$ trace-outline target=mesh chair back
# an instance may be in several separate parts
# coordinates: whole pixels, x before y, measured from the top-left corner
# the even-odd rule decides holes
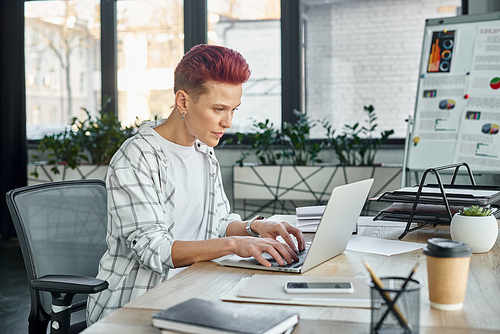
[[[13,219],[21,246],[29,280],[48,274],[59,274],[82,275],[95,277],[97,273],[99,260],[107,249],[106,240],[107,211],[106,204],[107,198],[105,184],[102,180],[77,180],[46,183],[17,189],[8,194],[9,205],[13,207],[18,217]],[[30,289],[32,294],[39,294],[38,299],[45,312],[50,313],[51,297],[49,292],[38,292]],[[72,303],[87,299],[87,295],[76,295]]]

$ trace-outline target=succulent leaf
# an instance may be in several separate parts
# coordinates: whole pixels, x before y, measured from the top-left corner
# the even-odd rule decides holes
[[[463,208],[465,209],[459,210],[459,214],[465,216],[488,216],[492,214],[492,212],[490,209],[481,207],[482,206],[478,206],[472,205],[474,206]]]

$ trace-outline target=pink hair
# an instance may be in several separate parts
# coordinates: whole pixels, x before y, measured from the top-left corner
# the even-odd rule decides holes
[[[183,90],[193,95],[196,100],[200,95],[207,93],[207,89],[203,83],[210,80],[223,83],[237,84],[241,84],[245,82],[249,79],[251,72],[248,64],[240,53],[229,48],[215,45],[199,44],[190,49],[182,58],[175,70],[174,75],[174,91]]]

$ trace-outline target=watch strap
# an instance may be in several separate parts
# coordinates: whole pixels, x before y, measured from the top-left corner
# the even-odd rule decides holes
[[[260,235],[251,229],[251,224],[256,220],[260,220],[265,219],[265,217],[260,215],[257,215],[257,216],[248,221],[247,225],[246,226],[246,230],[249,235],[253,237],[259,237]]]

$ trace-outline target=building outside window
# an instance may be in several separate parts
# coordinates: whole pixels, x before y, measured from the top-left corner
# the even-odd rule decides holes
[[[173,83],[173,74],[175,66],[180,60],[183,54],[184,45],[183,22],[183,0],[142,0],[138,1],[117,1],[118,41],[118,114],[122,124],[129,125],[137,121],[166,117],[170,114],[174,102]]]
[[[209,43],[228,47],[239,51],[246,59],[250,66],[252,73],[249,81],[243,85],[242,103],[235,114],[232,126],[227,133],[248,132],[251,128],[254,121],[263,122],[268,118],[279,129],[281,125],[281,55],[280,4],[279,0],[230,1],[208,0],[208,39]]]
[[[94,56],[99,52],[100,30],[99,0],[80,0],[76,1],[25,1],[25,41],[26,103],[28,139],[39,139],[31,136],[38,136],[42,133],[44,128],[51,129],[46,133],[62,131],[73,117],[79,117],[81,108],[85,108],[95,114],[98,110],[94,95],[86,91],[84,84],[92,90],[100,92],[100,72],[96,73],[94,69],[99,67],[92,63],[101,56]],[[36,135],[29,130],[34,128],[38,129]],[[90,55],[82,58],[81,54]]]
[[[363,105],[373,105],[378,116],[379,131],[394,129],[394,137],[404,138],[406,133],[406,117],[413,114],[425,19],[457,15],[460,10],[461,0],[350,0],[323,1],[315,0],[303,0],[304,110],[311,119],[326,120],[332,124],[337,134],[341,134],[343,125],[365,120]],[[40,105],[39,125],[49,121],[47,106],[56,106],[56,123],[69,123],[72,117],[80,117],[82,106],[94,114],[100,109],[100,0],[80,0],[76,1],[29,1],[25,2],[27,114],[33,111],[33,105]],[[183,0],[136,0],[132,1],[117,1],[118,96],[114,97],[117,101],[119,118],[126,125],[143,120],[169,116],[173,102],[173,72],[184,51]],[[282,117],[281,102],[281,55],[280,0],[233,1],[223,0],[208,0],[208,42],[233,48],[242,53],[249,63],[252,71],[251,79],[243,87],[242,105],[236,113],[230,133],[248,131],[254,122],[269,119],[276,127],[280,127]],[[321,138],[327,134],[320,125],[313,128],[312,137]],[[28,121],[36,118],[27,115]]]

